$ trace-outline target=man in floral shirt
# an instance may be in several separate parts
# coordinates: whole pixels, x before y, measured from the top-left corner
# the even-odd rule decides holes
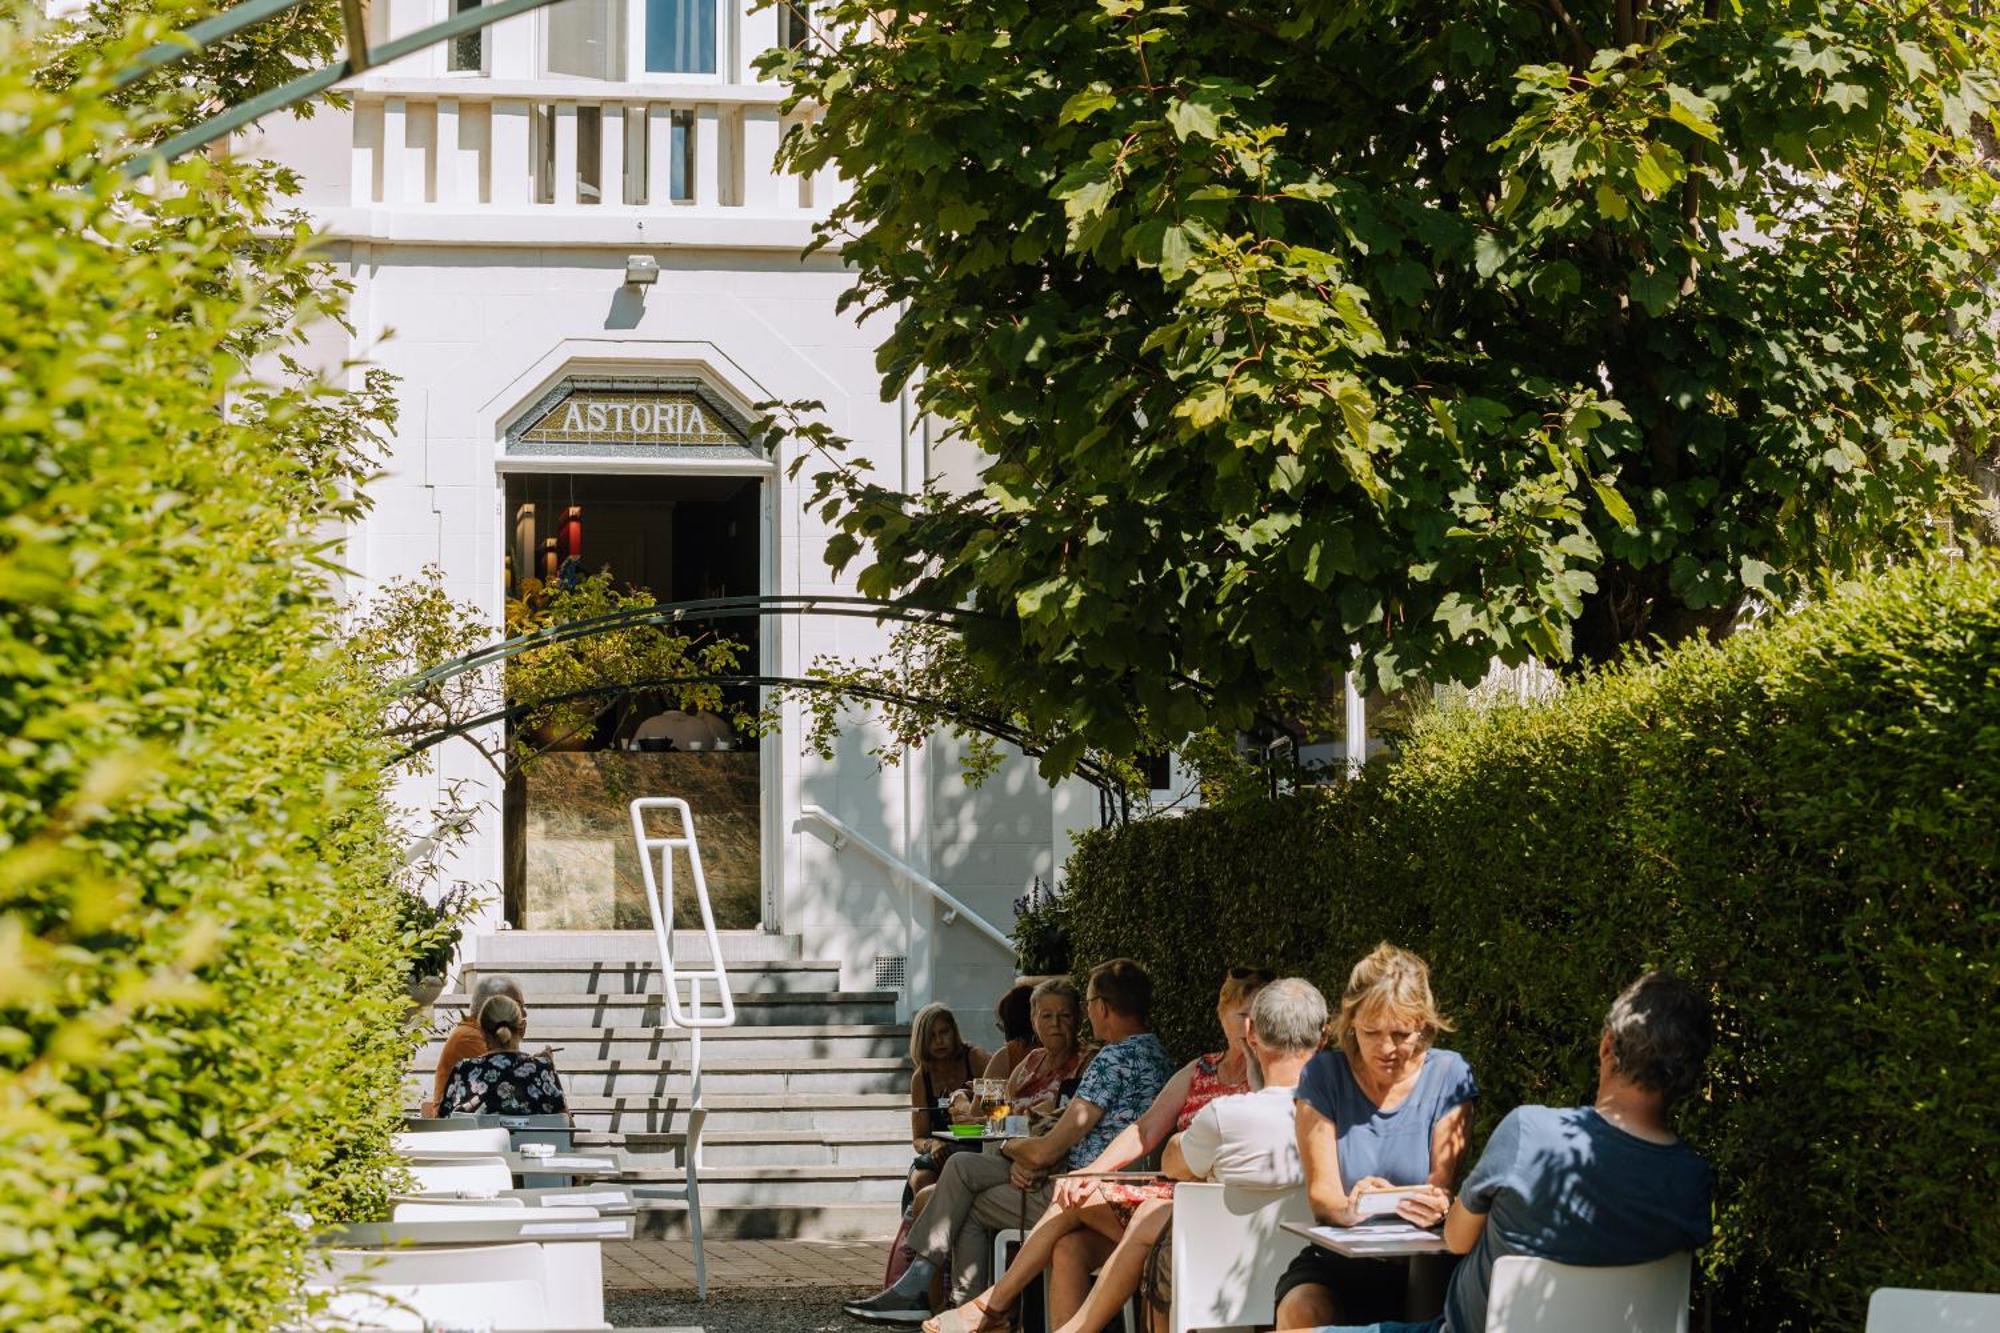
[[[950,1264],[953,1302],[963,1302],[990,1284],[992,1233],[1006,1228],[1032,1227],[1049,1205],[1053,1174],[1090,1164],[1120,1131],[1140,1117],[1172,1075],[1175,1066],[1148,1024],[1152,984],[1143,966],[1128,958],[1100,964],[1090,975],[1085,1005],[1094,1033],[1105,1043],[1085,1072],[1076,1094],[1047,1134],[1001,1143],[999,1152],[962,1153],[949,1158],[929,1205],[904,1240],[912,1262],[895,1284],[873,1297],[845,1306],[850,1315],[873,1322],[916,1325],[929,1317],[927,1291],[933,1274]]]

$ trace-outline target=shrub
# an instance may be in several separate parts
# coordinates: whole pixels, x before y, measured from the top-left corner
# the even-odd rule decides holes
[[[1421,725],[1399,760],[1343,788],[1091,835],[1070,863],[1065,911],[1079,963],[1127,952],[1158,963],[1159,1022],[1179,1050],[1213,1046],[1212,987],[1221,967],[1257,959],[1336,989],[1356,957],[1385,937],[1422,952],[1483,1089],[1476,1144],[1509,1107],[1588,1099],[1603,1013],[1618,986],[1648,966],[1669,967],[1705,984],[1717,1004],[1720,1039],[1703,1092],[1682,1114],[1682,1129],[1716,1166],[1718,1239],[1703,1258],[1711,1326],[1734,1330],[1860,1327],[1868,1291],[1882,1285],[1984,1289],[2000,1269],[2000,1026],[1993,1017],[2000,998],[2000,566],[1985,562],[1906,569],[1759,630],[1604,671],[1540,706],[1442,714]]]
[[[328,1222],[377,1210],[406,1056],[392,879],[397,865],[376,783],[382,758],[373,696],[341,667],[316,525],[338,518],[351,460],[338,433],[367,418],[369,406],[288,375],[280,344],[311,311],[294,304],[317,280],[293,236],[256,230],[271,217],[265,177],[222,159],[194,157],[151,192],[118,179],[119,146],[158,131],[158,111],[114,107],[101,66],[81,55],[74,85],[58,93],[38,82],[27,38],[0,22],[0,234],[11,238],[0,274],[0,844],[0,1328],[36,1330],[270,1328],[294,1302],[307,1236],[293,1213]],[[245,372],[261,356],[271,378]]]

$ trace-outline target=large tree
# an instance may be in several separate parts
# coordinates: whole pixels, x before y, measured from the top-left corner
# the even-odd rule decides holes
[[[922,406],[979,457],[979,487],[912,498],[875,483],[822,428],[805,427],[841,564],[862,556],[861,587],[995,612],[970,643],[976,662],[1044,724],[1114,751],[1321,693],[1354,654],[1371,682],[1475,677],[1493,660],[1595,661],[1637,640],[1716,631],[1755,597],[1780,600],[1926,541],[1969,500],[1965,463],[1985,450],[1997,392],[1990,265],[2000,228],[1986,157],[2000,43],[1984,16],[1953,4],[1811,0],[1405,3],[1394,0],[835,0],[825,26],[861,38],[772,58],[818,118],[785,149],[798,168],[836,167],[853,189],[826,227],[859,276],[852,300],[894,322],[879,359],[886,389],[915,381]]]

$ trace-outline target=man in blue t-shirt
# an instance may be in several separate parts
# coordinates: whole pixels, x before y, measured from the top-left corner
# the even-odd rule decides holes
[[[1148,1024],[1152,982],[1142,966],[1131,959],[1114,959],[1092,970],[1086,990],[1086,1011],[1094,1033],[1103,1042],[1058,1121],[1043,1135],[1000,1143],[996,1152],[954,1154],[947,1161],[928,1206],[902,1242],[912,1261],[899,1280],[878,1294],[844,1306],[848,1314],[870,1322],[917,1325],[929,1317],[927,1293],[933,1275],[949,1266],[953,1303],[964,1303],[991,1283],[992,1233],[1003,1228],[1031,1228],[1050,1204],[1053,1175],[1088,1165],[1120,1131],[1142,1116],[1176,1068]]]
[[[1711,1180],[1707,1162],[1678,1139],[1671,1127],[1671,1107],[1695,1088],[1712,1042],[1712,1021],[1706,1000],[1688,983],[1656,971],[1630,985],[1613,1004],[1599,1045],[1599,1094],[1589,1108],[1517,1107],[1500,1122],[1454,1203],[1437,1189],[1401,1205],[1404,1218],[1423,1226],[1443,1219],[1446,1247],[1465,1256],[1453,1274],[1442,1318],[1423,1324],[1388,1323],[1371,1326],[1380,1333],[1442,1329],[1446,1333],[1483,1333],[1492,1267],[1501,1256],[1526,1255],[1578,1266],[1618,1266],[1644,1263],[1705,1244],[1711,1235]]]

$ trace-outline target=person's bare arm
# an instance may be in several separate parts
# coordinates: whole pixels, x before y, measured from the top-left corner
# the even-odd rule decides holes
[[[1087,1101],[1073,1099],[1048,1132],[1037,1137],[1005,1141],[1001,1146],[1002,1153],[1018,1167],[1042,1176],[1056,1165],[1067,1161],[1070,1149],[1094,1128],[1103,1115],[1102,1108]]]
[[[1449,1192],[1459,1178],[1469,1140],[1469,1128],[1473,1102],[1463,1102],[1448,1110],[1433,1126],[1430,1159],[1432,1167],[1427,1182]]]
[[[1344,1188],[1339,1164],[1337,1126],[1307,1101],[1295,1101],[1295,1131],[1307,1181],[1308,1200],[1316,1220],[1326,1225],[1354,1226],[1360,1219],[1353,1197]],[[1367,1189],[1388,1187],[1388,1182],[1378,1177],[1369,1177],[1356,1183],[1355,1196]]]
[[[1444,1221],[1443,1238],[1447,1249],[1454,1254],[1462,1255],[1470,1252],[1476,1244],[1486,1222],[1486,1214],[1473,1211],[1466,1206],[1461,1198],[1453,1203]]]
[[[912,1147],[918,1154],[929,1152],[938,1146],[936,1139],[932,1137],[929,1114],[930,1106],[924,1099],[923,1071],[919,1069],[912,1073],[910,1080],[910,1101],[913,1108],[912,1119]]]

